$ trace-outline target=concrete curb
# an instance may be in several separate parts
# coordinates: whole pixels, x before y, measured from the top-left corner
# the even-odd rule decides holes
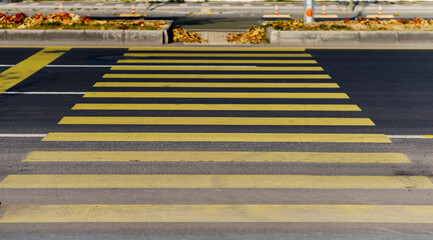
[[[433,31],[280,31],[269,28],[267,30],[267,35],[272,45],[281,45],[301,43],[323,44],[326,43],[400,43],[433,43]]]
[[[169,43],[171,33],[168,31],[172,28],[173,21],[167,20],[167,24],[162,30],[84,30],[0,30],[0,43],[13,41],[14,42],[67,42],[71,44],[84,42],[89,43],[95,42],[101,44],[105,43],[119,45],[143,44],[150,45],[160,45]]]

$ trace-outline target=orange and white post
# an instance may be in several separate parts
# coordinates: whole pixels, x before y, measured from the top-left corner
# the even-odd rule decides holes
[[[324,3],[322,6],[322,15],[326,15],[326,6]]]
[[[60,2],[60,12],[63,13],[63,2]]]
[[[279,13],[279,5],[277,4],[275,4],[275,15],[278,15]]]
[[[379,2],[378,15],[381,16],[382,14],[382,6]]]
[[[135,3],[132,3],[131,14],[133,14],[134,16],[135,12]]]
[[[304,23],[310,23],[314,22],[314,14],[313,16],[314,10],[314,0],[305,0],[304,3]]]

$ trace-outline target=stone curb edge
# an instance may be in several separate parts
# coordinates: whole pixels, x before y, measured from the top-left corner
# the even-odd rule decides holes
[[[268,27],[266,33],[272,45],[283,45],[293,43],[324,43],[322,44],[331,43],[394,43],[433,43],[433,31],[279,31]]]

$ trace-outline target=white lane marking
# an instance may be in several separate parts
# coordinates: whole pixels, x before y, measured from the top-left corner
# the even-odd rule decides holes
[[[17,137],[22,138],[31,138],[35,137],[38,138],[42,138],[46,136],[48,134],[0,134],[0,137],[5,138],[13,138]]]
[[[151,67],[165,67],[169,68],[186,67],[251,67],[253,68],[258,66],[252,65],[241,65],[237,66],[231,65],[47,65],[44,67],[65,68],[76,68],[74,67],[81,68],[101,68],[122,67],[144,67],[142,66]],[[0,67],[12,67],[16,65],[0,64]]]
[[[85,92],[22,92],[8,91],[6,92],[1,93],[3,94],[7,94],[14,95],[12,94],[21,95],[83,95],[87,93]]]
[[[387,135],[388,138],[395,138],[408,139],[412,139],[427,138],[422,136],[422,135]]]

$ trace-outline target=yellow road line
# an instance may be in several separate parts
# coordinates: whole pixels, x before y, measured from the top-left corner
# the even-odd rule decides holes
[[[262,53],[256,54],[258,53],[201,53],[186,53],[183,52],[179,53],[125,53],[124,56],[131,57],[312,57],[311,54],[303,53]]]
[[[180,87],[194,88],[339,88],[338,84],[334,83],[247,83],[239,83],[209,82],[96,82],[93,87],[175,87],[182,88]]]
[[[316,134],[312,133],[140,133],[118,132],[55,132],[53,133],[48,133],[47,136],[41,141],[125,141],[129,142],[134,141],[152,142],[157,141],[180,142],[330,142],[340,143],[343,142],[347,143],[351,142],[356,143],[392,143],[384,134],[330,134],[320,133]]]
[[[201,110],[224,111],[362,111],[357,105],[345,104],[132,104],[110,103],[106,104],[94,103],[96,104],[88,103],[84,103],[80,104],[76,104],[71,110]]]
[[[250,59],[247,60],[243,59],[236,60],[232,59],[120,59],[117,63],[261,63],[284,64],[317,64],[316,60],[266,60],[260,59],[256,60]]]
[[[284,126],[376,126],[369,118],[317,118],[311,117],[303,118],[299,117],[291,118],[283,118],[269,117],[265,118],[253,117],[110,117],[106,116],[98,117],[92,117],[86,116],[84,117],[73,116],[69,117],[64,117],[58,124],[75,124],[98,125],[251,125]]]
[[[282,205],[270,204],[258,205],[246,204],[244,205],[10,205],[1,219],[0,223],[66,223],[81,222],[85,223],[104,222],[123,222],[130,223],[134,222],[153,223],[254,223],[295,223],[299,222],[308,223],[325,223],[329,222],[338,223],[420,223],[433,224],[433,206],[415,205],[299,205]]]
[[[331,79],[330,75],[324,74],[282,74],[278,75],[272,74],[105,74],[102,78],[129,78],[127,79],[136,78],[144,78],[149,79],[147,78],[156,79],[166,78],[181,79],[191,78],[198,79]]]
[[[130,46],[129,51],[159,51],[163,52],[168,51],[188,51],[197,52],[210,51],[223,52],[227,51],[246,52],[282,52],[286,51],[301,52],[305,51],[305,48],[297,48],[275,47],[260,48],[244,47],[222,47],[224,48],[218,47],[167,47],[131,47]]]
[[[165,162],[169,161],[178,162],[259,162],[304,162],[327,163],[399,163],[410,163],[410,161],[403,153],[352,153],[330,152],[217,152],[161,151],[36,151],[29,154],[23,161],[26,162],[40,162],[44,161],[57,162],[75,162],[98,161],[112,161],[127,162],[131,161],[154,162]]]
[[[343,223],[433,223],[433,206],[415,205],[299,205],[276,205],[272,204],[258,205],[245,204],[247,205],[10,205],[1,219],[0,223],[52,223],[93,222],[142,222],[165,223],[229,223],[233,222],[256,223],[295,223],[299,222],[308,223],[324,223],[328,222]]]
[[[306,175],[170,175],[166,174],[160,175],[130,175],[108,174],[92,175],[75,174],[71,175],[8,175],[0,184],[0,188],[6,189],[15,188],[287,188],[335,189],[433,189],[433,185],[427,177],[421,176],[328,176]]]
[[[115,66],[110,69],[113,70],[131,70],[135,71],[142,70],[155,70],[153,71],[159,70],[182,71],[193,71],[197,70],[204,71],[260,71],[323,71],[323,68],[318,66],[310,67],[301,66],[297,67],[251,67],[233,66],[229,67],[225,66],[193,66],[195,67],[187,66],[139,66],[123,65]]]
[[[0,94],[4,92],[15,85],[26,79],[41,69],[45,66],[61,56],[71,48],[69,47],[47,47],[33,55],[12,67],[0,73]]]
[[[294,99],[292,98],[301,99],[349,99],[346,93],[275,93],[271,92],[269,93],[253,92],[255,93],[250,92],[246,93],[242,92],[88,92],[82,97],[87,98],[250,98],[285,99]]]
[[[422,135],[423,138],[433,138],[433,135]]]

